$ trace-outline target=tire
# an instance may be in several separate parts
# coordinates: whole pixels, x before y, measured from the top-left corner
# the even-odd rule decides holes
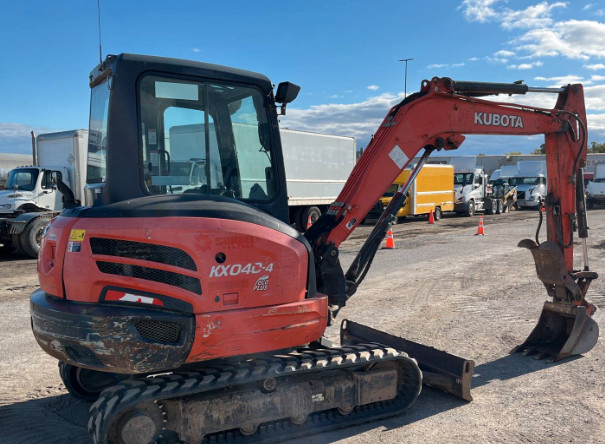
[[[495,199],[487,199],[486,197],[485,202],[485,204],[488,204],[484,206],[485,208],[485,214],[490,215],[496,214],[495,213]]]
[[[28,223],[23,231],[19,236],[19,240],[21,248],[25,254],[27,256],[31,258],[37,258],[40,247],[42,235],[43,231],[50,221],[46,218],[38,217]]]
[[[504,206],[502,200],[498,199],[497,204],[497,214],[502,214],[504,211]]]
[[[593,209],[594,207],[594,201],[592,199],[588,199],[586,202],[588,210],[589,209]]]
[[[468,217],[472,217],[475,213],[475,205],[474,200],[470,200],[467,208],[464,214]]]
[[[126,378],[126,376],[86,369],[62,362],[59,362],[59,374],[68,392],[74,397],[88,401],[94,401],[98,399],[99,395],[104,389],[117,383],[121,380]]]
[[[435,207],[434,214],[434,219],[435,221],[439,221],[442,217],[442,212],[440,207]]]
[[[306,231],[308,223],[309,217],[311,218],[311,223],[314,224],[321,215],[321,210],[317,207],[312,206],[308,207],[305,207],[301,214],[300,224],[304,229]]]

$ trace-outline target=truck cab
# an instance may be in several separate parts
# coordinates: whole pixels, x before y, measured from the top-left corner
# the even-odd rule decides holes
[[[454,210],[459,214],[464,214],[471,217],[476,211],[485,210],[484,203],[487,193],[487,176],[482,168],[472,168],[474,169],[456,170],[454,176],[455,203]]]
[[[600,162],[596,164],[594,176],[592,180],[588,182],[586,190],[586,196],[587,204],[589,208],[593,208],[595,204],[605,205],[605,162]]]
[[[53,211],[61,208],[62,202],[62,194],[57,191],[57,182],[60,177],[66,177],[66,172],[38,167],[31,166],[17,168],[10,171],[4,190],[0,191],[0,217],[11,217],[24,212],[35,211]]]

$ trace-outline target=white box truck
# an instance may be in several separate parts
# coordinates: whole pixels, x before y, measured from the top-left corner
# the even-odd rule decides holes
[[[318,218],[338,196],[350,174],[356,162],[356,140],[352,137],[340,136],[287,129],[280,129],[289,200],[290,221],[301,231],[305,230],[309,222],[314,223]]]
[[[517,203],[518,207],[522,208],[526,207],[530,208],[539,209],[547,194],[547,186],[546,177],[547,173],[545,161],[519,161],[517,164],[517,174],[508,179],[511,186],[516,186],[517,190]]]
[[[588,184],[586,190],[587,208],[593,208],[595,204],[601,205],[605,205],[605,162],[598,162],[595,166],[595,170],[593,178]]]
[[[36,148],[37,165],[20,167],[10,170],[4,190],[0,191],[0,242],[4,250],[16,249],[18,253],[33,258],[37,256],[43,231],[50,219],[59,213],[67,205],[76,205],[83,200],[86,171],[86,156],[88,140],[88,130],[73,130],[61,132],[37,135]]]
[[[482,168],[476,165],[476,157],[460,157],[450,159],[455,168],[454,177],[455,203],[454,210],[458,215],[472,216],[478,211],[483,211],[487,214],[499,214],[505,211],[505,207],[502,198],[492,197],[488,181],[488,176]]]

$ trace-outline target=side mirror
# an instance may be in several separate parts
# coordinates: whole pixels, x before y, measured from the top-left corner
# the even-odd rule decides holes
[[[278,85],[277,91],[275,97],[275,102],[282,104],[281,111],[281,115],[285,115],[286,107],[287,104],[295,100],[298,95],[301,87],[297,85],[290,82],[283,82]]]

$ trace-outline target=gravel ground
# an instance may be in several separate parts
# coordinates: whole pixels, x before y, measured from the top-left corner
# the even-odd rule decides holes
[[[563,442],[584,443],[605,442],[605,375],[602,368],[605,357],[605,347],[602,340],[586,355],[554,364],[508,352],[523,341],[535,325],[547,294],[537,279],[531,253],[516,246],[520,239],[534,237],[538,216],[536,212],[524,211],[484,217],[486,236],[476,236],[478,218],[445,217],[434,225],[428,225],[426,219],[411,220],[394,227],[395,250],[381,249],[376,256],[373,267],[357,293],[339,315],[341,319],[347,318],[476,361],[472,393],[475,401],[469,403],[426,387],[417,402],[403,415],[329,433],[307,437],[296,443],[419,443],[434,442],[457,443]],[[91,442],[86,430],[88,403],[75,400],[68,395],[58,375],[57,363],[37,346],[30,330],[28,296],[38,286],[34,261],[7,256],[0,258],[0,332],[0,443],[63,443],[78,444]],[[590,236],[588,240],[591,269],[605,275],[605,210],[589,211]],[[341,258],[344,268],[348,265],[371,228],[366,226],[359,229],[341,248]],[[595,317],[603,330],[605,323],[605,283],[600,279],[592,283],[588,298],[600,308]],[[329,327],[327,334],[333,341],[338,339],[338,327]],[[576,244],[577,266],[581,264],[581,248]]]

